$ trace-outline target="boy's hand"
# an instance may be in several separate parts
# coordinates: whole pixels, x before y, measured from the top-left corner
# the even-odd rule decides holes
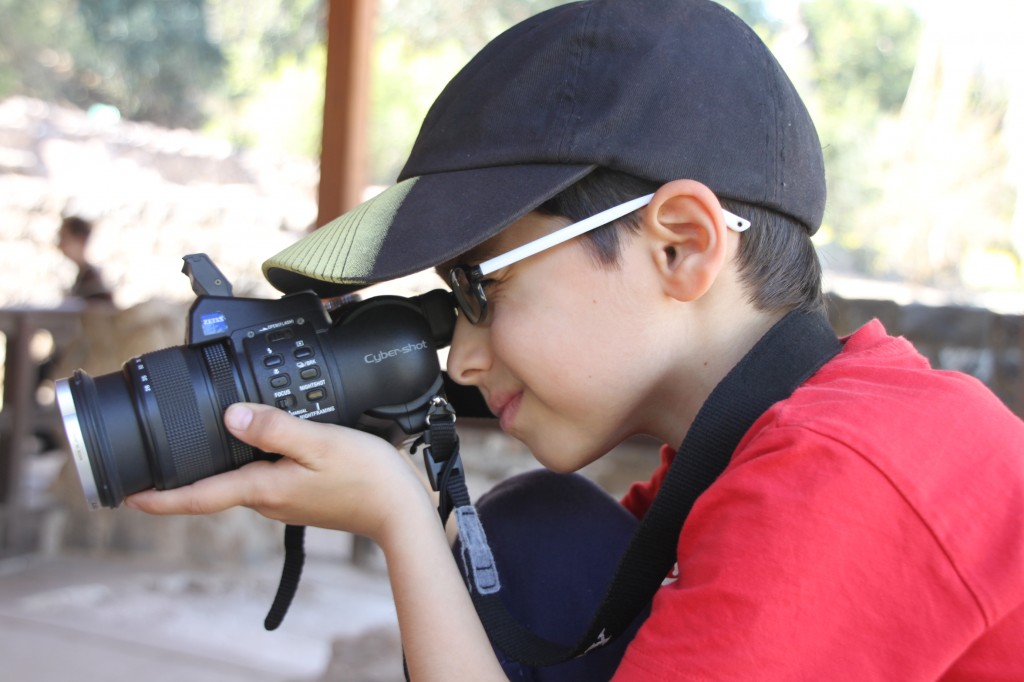
[[[247,506],[270,518],[294,524],[315,526],[353,532],[381,542],[388,531],[388,520],[399,518],[414,505],[431,505],[430,499],[413,469],[396,449],[382,439],[354,429],[298,419],[280,410],[265,405],[242,403],[231,406],[225,413],[224,421],[231,433],[244,442],[265,451],[284,455],[275,462],[261,461],[172,490],[143,492],[126,498],[126,506],[155,514],[203,514],[221,511],[234,506]]]

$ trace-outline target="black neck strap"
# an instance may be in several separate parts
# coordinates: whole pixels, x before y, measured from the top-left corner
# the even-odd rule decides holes
[[[535,666],[550,665],[572,659],[608,642],[625,631],[647,605],[676,561],[676,548],[683,524],[695,501],[725,469],[742,437],[768,408],[787,397],[841,350],[841,345],[824,316],[793,311],[773,326],[712,392],[695,419],[669,469],[661,487],[624,554],[609,587],[588,628],[571,647],[544,640],[519,624],[500,600],[500,582],[482,534],[460,476],[449,478],[449,484],[462,489],[451,495],[459,519],[464,548],[467,581],[475,605],[492,643],[513,659]]]

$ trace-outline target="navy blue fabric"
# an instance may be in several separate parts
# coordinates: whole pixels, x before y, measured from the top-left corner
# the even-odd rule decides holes
[[[493,552],[502,585],[501,598],[510,612],[525,626],[545,639],[571,645],[583,634],[606,591],[620,559],[639,522],[615,500],[589,480],[577,474],[558,474],[538,469],[506,480],[481,497],[476,506]],[[578,659],[546,668],[533,668],[508,659],[498,650],[498,655],[509,680],[539,682],[594,682],[611,678],[630,640],[647,615],[646,610],[623,637]],[[461,556],[457,543],[454,555]]]

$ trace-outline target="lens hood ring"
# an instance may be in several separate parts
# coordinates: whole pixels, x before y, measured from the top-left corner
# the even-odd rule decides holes
[[[102,505],[85,440],[81,428],[72,392],[67,379],[60,379],[55,382],[55,393],[57,402],[70,448],[71,458],[77,470],[78,475],[88,507],[92,510],[101,509]]]

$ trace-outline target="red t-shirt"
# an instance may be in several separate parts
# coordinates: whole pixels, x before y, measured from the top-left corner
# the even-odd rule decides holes
[[[629,647],[613,680],[840,680],[935,681],[1024,680],[1024,425],[979,382],[963,374],[932,370],[906,340],[889,337],[875,321],[845,340],[844,350],[786,400],[774,405],[745,435],[723,475],[698,499],[681,532],[677,552],[679,569],[656,594],[651,615]],[[645,513],[675,453],[663,447],[663,463],[650,482],[635,485],[622,502],[638,517]]]

